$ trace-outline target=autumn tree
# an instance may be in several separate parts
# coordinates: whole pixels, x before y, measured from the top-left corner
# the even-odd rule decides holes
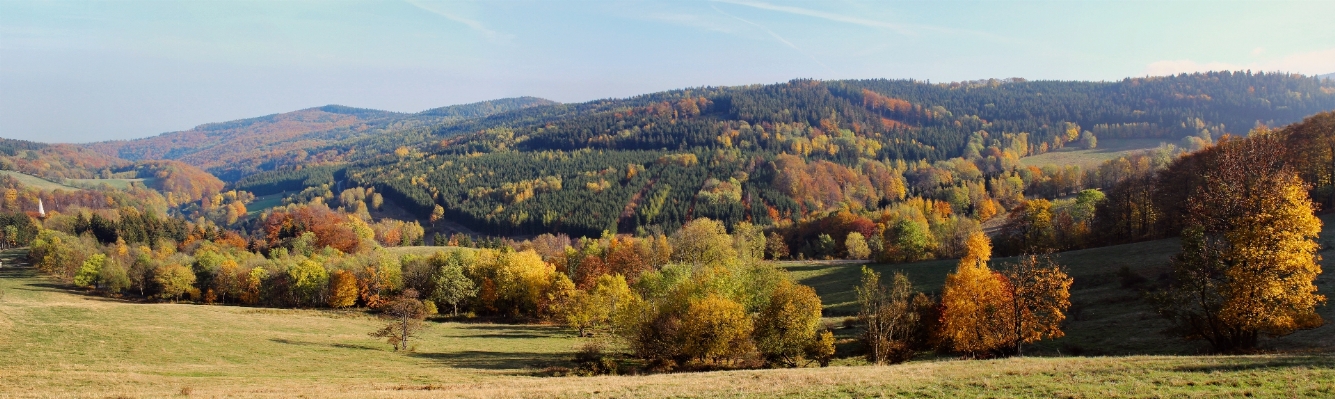
[[[845,247],[848,255],[848,259],[861,260],[867,259],[870,256],[871,252],[867,242],[861,232],[849,232],[845,240]]]
[[[757,348],[770,364],[796,368],[807,354],[807,348],[812,347],[818,339],[821,315],[821,304],[820,299],[812,288],[783,279],[771,294],[768,302],[757,315],[755,325],[755,343]]]
[[[566,323],[577,330],[579,336],[586,336],[597,330],[602,330],[613,326],[612,318],[625,307],[636,301],[635,294],[628,286],[624,277],[620,275],[602,275],[587,292],[583,291],[577,292],[569,302],[562,310],[562,316]]]
[[[729,363],[736,358],[752,349],[751,335],[754,327],[752,321],[741,304],[719,295],[711,294],[704,298],[691,303],[684,313],[680,322],[681,354],[686,358],[708,364]]]
[[[328,306],[335,308],[345,308],[353,306],[356,302],[359,293],[358,289],[356,276],[352,273],[344,270],[335,270],[332,274],[329,280],[329,286]]]
[[[1314,208],[1304,184],[1284,162],[1284,148],[1272,134],[1263,132],[1246,139],[1222,141],[1217,147],[1218,155],[1211,166],[1203,169],[1203,184],[1188,198],[1186,227],[1183,232],[1183,250],[1174,260],[1174,279],[1168,289],[1156,295],[1159,312],[1176,324],[1175,330],[1188,338],[1204,339],[1220,352],[1244,351],[1254,348],[1261,336],[1282,336],[1297,330],[1318,327],[1324,322],[1314,309],[1326,300],[1318,294],[1314,281],[1320,270],[1316,239],[1322,224],[1313,214]]]
[[[1065,318],[1065,313],[1070,305],[1070,287],[1073,281],[1050,256],[1027,255],[1021,258],[1019,262],[1002,268],[1000,274],[1005,277],[1005,282],[1002,286],[1006,291],[1007,306],[1008,335],[1009,345],[1014,354],[1023,355],[1022,345],[1043,339],[1064,337],[1061,325]]]
[[[789,249],[781,235],[776,232],[771,232],[766,238],[766,252],[771,260],[777,260],[788,257],[789,253]]]
[[[904,362],[912,357],[919,342],[913,342],[921,325],[921,315],[918,308],[930,301],[926,296],[916,291],[904,273],[896,273],[893,278],[891,287],[887,288],[881,283],[880,274],[864,266],[860,285],[856,289],[858,302],[860,306],[858,318],[864,325],[864,331],[860,339],[866,347],[868,359],[876,364]]]
[[[169,263],[159,267],[154,273],[154,280],[161,289],[160,296],[165,299],[176,299],[189,294],[197,294],[197,290],[193,286],[197,278],[191,268],[177,263]]]
[[[426,308],[422,302],[417,298],[418,294],[416,290],[410,288],[406,290],[394,300],[384,307],[382,316],[389,320],[388,324],[379,330],[368,335],[379,338],[386,338],[388,343],[394,347],[395,351],[410,350],[410,339],[418,334],[426,326],[423,322],[427,315]]]
[[[700,218],[688,222],[672,235],[671,239],[672,257],[674,261],[699,267],[723,264],[737,260],[737,252],[732,242],[732,237],[728,235],[723,223],[706,218]]]
[[[942,310],[940,332],[941,338],[949,343],[955,351],[973,356],[988,356],[1012,342],[1007,341],[1010,310],[1004,278],[990,269],[987,264],[991,255],[991,245],[989,239],[981,232],[975,232],[967,238],[965,255],[960,261],[955,272],[947,275],[942,295]]]

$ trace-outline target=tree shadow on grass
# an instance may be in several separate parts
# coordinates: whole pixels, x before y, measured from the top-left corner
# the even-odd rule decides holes
[[[459,368],[466,368],[488,370],[511,370],[540,369],[556,365],[566,365],[570,363],[569,355],[556,353],[471,351],[465,351],[442,353],[412,353],[408,356],[429,360],[444,366]]]
[[[345,349],[368,350],[373,350],[378,351],[383,349],[377,346],[354,344],[345,344],[339,343],[331,344],[303,341],[278,338],[270,338],[269,341],[282,344],[304,346],[319,346]]]
[[[475,330],[486,331],[486,333],[465,335],[464,338],[508,338],[520,339],[543,338],[561,338],[569,335],[569,331],[566,327],[556,326],[528,325],[507,325],[485,324],[466,324],[458,327],[463,330]]]
[[[1197,372],[1201,373],[1246,371],[1268,369],[1293,368],[1319,368],[1326,369],[1335,368],[1335,356],[1327,355],[1280,355],[1276,357],[1234,357],[1222,358],[1221,364],[1193,366],[1184,366],[1173,369],[1179,372]]]

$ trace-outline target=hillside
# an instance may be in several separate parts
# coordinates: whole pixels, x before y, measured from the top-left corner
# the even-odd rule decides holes
[[[181,161],[233,180],[247,173],[283,166],[341,161],[356,148],[344,146],[331,150],[326,148],[342,141],[394,131],[441,125],[529,107],[554,104],[547,100],[529,97],[523,97],[436,108],[412,114],[355,108],[333,105],[228,122],[205,124],[186,131],[172,132],[141,139],[92,143],[83,146],[103,154],[133,161],[161,159]]]
[[[0,350],[13,355],[0,357],[0,397],[78,397],[91,392],[132,397],[175,395],[273,397],[433,397],[442,394],[463,397],[829,397],[907,395],[923,397],[1024,396],[1102,397],[1107,396],[1321,396],[1335,394],[1328,382],[1335,379],[1335,364],[1328,354],[1331,325],[1275,341],[1274,345],[1316,351],[1254,356],[1197,356],[1201,346],[1159,334],[1135,288],[1122,288],[1113,276],[1121,265],[1151,277],[1177,246],[1169,240],[1061,254],[1077,281],[1072,300],[1078,305],[1066,327],[1067,337],[1043,343],[1028,357],[981,361],[927,355],[909,363],[886,367],[869,366],[851,354],[853,343],[842,343],[836,367],[597,377],[547,377],[555,367],[568,367],[580,340],[564,326],[432,322],[412,354],[394,353],[381,341],[365,336],[380,324],[374,317],[359,311],[299,310],[177,304],[145,304],[81,295],[17,265],[19,252],[0,253]],[[858,265],[787,265],[802,282],[814,285],[832,312],[845,312]],[[878,271],[907,270],[919,287],[934,291],[954,261],[935,261],[903,265],[877,265]],[[1335,280],[1327,274],[1319,283],[1323,294],[1335,294]],[[843,328],[836,330],[845,339],[856,333]],[[1322,240],[1330,241],[1330,217]],[[1326,250],[1326,268],[1335,254]],[[1328,305],[1322,315],[1334,318]]]
[[[1178,143],[1186,138],[1209,140],[1228,134],[1242,135],[1258,124],[1280,126],[1335,107],[1335,84],[1307,77],[1275,74],[1233,74],[1227,72],[1124,80],[1119,82],[989,81],[937,84],[914,81],[795,81],[776,85],[690,89],[575,105],[526,109],[423,132],[387,134],[359,144],[364,156],[342,169],[351,184],[375,188],[423,219],[440,205],[448,218],[487,234],[534,234],[553,231],[595,236],[605,230],[629,233],[645,229],[670,231],[690,218],[705,216],[734,224],[745,219],[761,225],[796,219],[844,207],[873,209],[903,198],[893,180],[900,173],[908,195],[950,202],[955,213],[972,212],[986,196],[965,186],[1015,175],[1021,158],[1071,151],[1088,135],[1113,145],[1120,140]],[[333,184],[333,180],[309,181],[308,176],[281,171],[255,177],[268,182]],[[973,162],[977,168],[955,169],[955,157]],[[1025,185],[1051,177],[1022,175]],[[1073,186],[1093,186],[1065,178]]]
[[[101,171],[128,167],[131,162],[72,144],[46,144],[12,139],[0,138],[0,170],[11,170],[53,181],[64,179],[84,179],[100,177]]]

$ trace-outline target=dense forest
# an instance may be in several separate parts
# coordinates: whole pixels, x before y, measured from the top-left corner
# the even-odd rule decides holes
[[[711,217],[731,226],[741,221],[769,224],[843,210],[855,212],[879,209],[914,198],[948,203],[952,215],[975,215],[983,208],[1014,207],[1017,193],[1056,198],[1117,180],[1111,171],[1022,168],[1017,159],[1074,146],[1095,147],[1099,139],[1149,138],[1180,146],[1175,151],[1197,149],[1227,134],[1242,135],[1259,125],[1282,125],[1335,107],[1335,84],[1293,75],[1220,72],[1104,82],[1070,82],[999,80],[938,84],[915,81],[795,81],[775,85],[691,89],[575,105],[536,107],[448,126],[382,135],[362,142],[363,157],[345,165],[348,184],[372,187],[424,219],[435,212],[479,231],[502,235],[555,231],[597,237],[603,230],[625,233],[669,231],[694,217]],[[306,181],[305,173],[278,171],[251,177],[251,181]]]

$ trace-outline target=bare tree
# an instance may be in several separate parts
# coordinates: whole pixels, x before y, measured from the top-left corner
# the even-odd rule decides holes
[[[370,334],[371,337],[386,338],[389,343],[394,346],[395,351],[410,349],[409,342],[410,338],[415,336],[426,326],[423,322],[426,316],[426,310],[424,304],[418,299],[418,292],[413,289],[407,289],[399,297],[384,308],[383,318],[389,319],[389,323],[379,330]]]

